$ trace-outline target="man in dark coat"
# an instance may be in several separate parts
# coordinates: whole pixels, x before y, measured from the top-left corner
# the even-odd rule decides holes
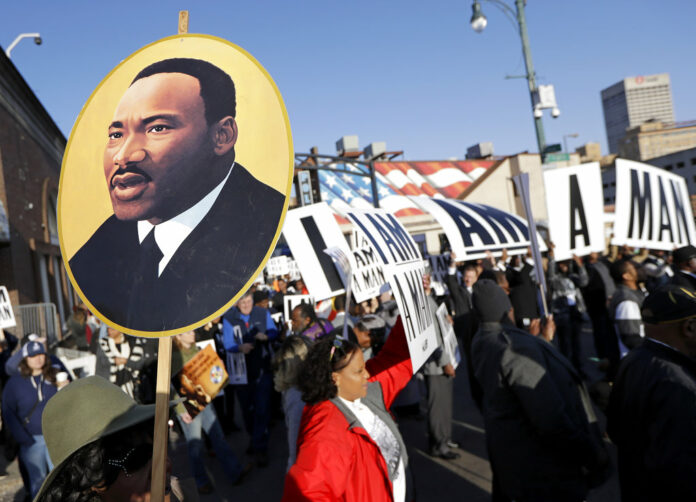
[[[696,501],[696,292],[676,285],[666,285],[657,289],[644,300],[642,311],[646,337],[642,344],[630,352],[622,361],[613,387],[608,410],[608,433],[618,449],[618,461],[622,498],[623,502],[650,501]]]
[[[474,285],[473,306],[479,320],[479,329],[473,339],[472,352],[475,375],[483,390],[482,411],[485,423],[488,452],[494,476],[493,487],[493,501],[540,502],[582,502],[590,489],[606,479],[609,457],[603,444],[589,396],[575,368],[556,348],[541,337],[536,337],[515,327],[509,317],[511,306],[507,297],[500,287],[490,280],[480,280]],[[546,329],[553,329],[551,322]]]
[[[692,290],[696,290],[696,247],[690,245],[673,250],[673,265],[675,272],[671,282],[674,284],[682,286]]]
[[[215,66],[203,60],[179,58],[160,61],[142,70],[135,78],[119,102],[108,130],[108,139],[104,154],[104,171],[114,212],[68,262],[80,289],[96,310],[118,325],[135,330],[154,332],[178,329],[191,325],[222,309],[255,273],[275,238],[285,199],[283,195],[255,178],[241,165],[235,162],[235,145],[237,137],[235,90],[231,77]]]

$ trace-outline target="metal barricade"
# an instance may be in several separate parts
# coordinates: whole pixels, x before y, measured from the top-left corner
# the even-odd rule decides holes
[[[14,307],[17,326],[13,329],[20,338],[29,333],[35,333],[42,337],[46,337],[48,346],[51,347],[60,341],[62,337],[60,322],[57,313],[55,304],[51,303],[38,303],[34,304],[27,304]]]

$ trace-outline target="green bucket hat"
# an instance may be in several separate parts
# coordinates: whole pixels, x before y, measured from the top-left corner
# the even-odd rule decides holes
[[[42,415],[42,430],[50,457],[55,467],[48,475],[34,501],[38,501],[71,455],[84,446],[98,439],[125,429],[154,417],[155,413],[155,405],[140,405],[118,387],[100,376],[90,376],[73,382],[62,389],[48,401]]]

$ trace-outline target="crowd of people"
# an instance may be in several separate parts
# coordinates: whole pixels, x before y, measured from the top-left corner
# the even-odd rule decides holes
[[[301,302],[283,319],[284,297],[308,292],[302,280],[274,276],[252,286],[226,314],[196,330],[175,336],[172,375],[198,352],[197,342],[212,341],[231,378],[244,360],[245,382],[234,381],[194,418],[181,403],[172,409],[175,426],[185,440],[193,478],[200,494],[215,490],[203,467],[203,453],[210,448],[231,484],[242,483],[251,469],[262,469],[269,464],[269,430],[274,416],[283,417],[287,432],[288,455],[283,500],[413,501],[414,477],[398,423],[406,414],[423,412],[430,456],[455,462],[460,446],[451,437],[455,371],[466,371],[473,401],[482,415],[493,478],[492,500],[524,502],[583,501],[617,469],[623,500],[696,500],[696,247],[688,246],[669,252],[634,250],[626,246],[557,262],[552,243],[543,264],[548,290],[544,298],[530,254],[461,262],[453,253],[448,271],[437,275],[426,266],[423,285],[432,313],[443,304],[462,351],[461,368],[444,347],[446,333],[433,317],[439,346],[415,376],[396,302],[389,291],[361,304],[343,295],[331,300],[329,309]],[[18,458],[28,497],[49,500],[84,500],[131,500],[124,495],[146,493],[151,447],[157,341],[127,336],[101,323],[81,304],[66,323],[61,345],[95,354],[95,375],[82,378],[67,369],[46,341],[30,334],[20,341],[5,332],[1,341],[2,414],[6,457]],[[102,427],[76,432],[69,439],[59,425],[78,412],[100,418]],[[249,436],[246,452],[251,461],[239,460],[224,437],[241,426]],[[607,437],[617,446],[618,466],[611,465]],[[66,465],[85,471],[79,481]]]

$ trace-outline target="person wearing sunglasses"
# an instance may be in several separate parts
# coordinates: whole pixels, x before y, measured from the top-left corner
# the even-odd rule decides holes
[[[68,500],[72,502],[144,502],[150,500],[150,495],[155,405],[139,405],[118,387],[97,375],[71,382],[47,403],[42,419],[44,434],[50,457],[55,465],[34,500],[38,502],[56,502]],[[167,478],[167,492],[170,486]]]
[[[341,501],[404,502],[414,499],[405,445],[397,426],[388,411],[397,395],[411,379],[413,371],[402,322],[399,317],[379,355],[365,363],[362,352],[357,344],[332,335],[323,336],[311,347],[300,372],[298,382],[305,405],[297,443],[298,449],[296,463],[290,468],[285,480],[283,502],[292,502],[322,500]]]

